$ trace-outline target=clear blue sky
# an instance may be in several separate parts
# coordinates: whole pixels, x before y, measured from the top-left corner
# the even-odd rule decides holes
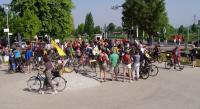
[[[77,24],[84,23],[86,13],[91,12],[94,18],[95,25],[99,25],[103,26],[105,24],[112,22],[118,25],[121,25],[121,19],[122,15],[121,13],[121,9],[115,11],[111,9],[111,6],[114,4],[121,4],[126,0],[71,0],[73,1],[75,5],[75,9],[73,9],[72,13],[74,17],[74,23],[77,28]],[[194,15],[196,15],[196,23],[199,18],[200,20],[200,0],[166,0],[166,7],[170,23],[171,24],[176,27],[178,27],[183,24],[185,26],[187,26],[193,23],[194,21]],[[0,0],[0,4],[7,3],[8,3],[12,0]]]

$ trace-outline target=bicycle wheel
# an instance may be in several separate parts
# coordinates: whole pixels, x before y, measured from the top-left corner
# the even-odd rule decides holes
[[[168,59],[165,63],[165,69],[169,70],[169,68],[170,70],[172,66],[171,65],[171,61],[169,60]]]
[[[159,71],[157,66],[155,65],[150,65],[149,68],[149,75],[154,77],[155,76],[157,75]]]
[[[30,78],[27,82],[27,86],[30,91],[39,91],[40,90],[42,85],[41,82],[41,81],[38,77],[34,76]]]
[[[66,85],[67,81],[62,77],[55,77],[52,79],[52,83],[57,91],[59,92],[63,91],[66,87]]]
[[[163,61],[163,57],[162,56],[158,56],[157,59],[158,63],[162,63]]]
[[[141,79],[142,79],[146,80],[149,76],[149,72],[147,68],[140,68],[140,75]]]
[[[96,77],[97,75],[97,67],[95,66],[83,66],[84,71],[86,72],[88,76],[92,77]]]
[[[176,65],[176,70],[178,71],[182,71],[184,69],[184,65],[180,64],[181,65],[177,64]]]

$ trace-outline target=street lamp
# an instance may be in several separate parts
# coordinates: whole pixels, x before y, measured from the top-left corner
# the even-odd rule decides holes
[[[123,6],[121,5],[119,5],[115,4],[115,0],[113,0],[113,1],[115,5],[112,6],[111,9],[116,10],[117,10],[121,7]]]
[[[5,11],[7,16],[6,17],[7,31],[3,31],[8,33],[7,34],[8,40],[7,38],[8,42],[8,48],[10,48],[10,42],[9,31],[9,27],[8,18],[8,14],[10,7],[10,5],[8,4],[3,4],[3,7]]]

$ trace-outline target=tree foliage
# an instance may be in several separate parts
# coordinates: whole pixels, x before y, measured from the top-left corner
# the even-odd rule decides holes
[[[77,30],[78,34],[83,35],[84,34],[84,30],[85,24],[81,23],[83,24],[79,24]]]
[[[74,6],[71,0],[13,0],[11,3],[12,11],[14,11],[16,16],[19,16],[19,18],[17,18],[18,23],[23,24],[25,24],[24,27],[22,25],[22,33],[24,36],[28,35],[32,35],[40,33],[41,35],[48,34],[52,36],[57,36],[57,38],[61,38],[62,39],[67,36],[65,35],[72,32],[74,27],[73,26],[73,18],[71,12],[71,11]]]
[[[123,17],[122,16],[123,23],[123,27],[127,29],[127,30],[131,28],[131,27],[135,27],[138,26],[140,30],[144,30],[147,34],[151,36],[151,35],[156,36],[157,32],[160,32],[164,26],[166,26],[168,23],[168,19],[165,7],[165,0],[126,0],[124,4],[122,5],[123,9],[123,13],[122,11]]]
[[[91,12],[87,14],[85,19],[85,23],[84,32],[88,34],[91,39],[92,39],[92,37],[94,33],[94,24],[93,17],[91,13]]]
[[[196,24],[193,24],[191,27],[191,31],[195,33],[196,31],[197,33],[198,28]]]
[[[0,37],[3,33],[3,30],[5,26],[4,27],[5,23],[4,24],[5,13],[3,7],[0,6]]]
[[[184,34],[187,30],[182,24],[178,29],[178,34]]]
[[[117,26],[113,23],[109,23],[109,25],[107,27],[107,31],[110,33],[114,32],[116,27]]]
[[[94,34],[101,34],[102,33],[101,29],[102,30],[100,26],[95,26],[94,29]]]

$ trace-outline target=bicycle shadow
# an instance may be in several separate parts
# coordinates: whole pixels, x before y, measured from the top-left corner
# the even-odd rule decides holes
[[[23,91],[26,92],[31,93],[35,93],[35,94],[40,92],[36,90],[31,90],[28,88],[24,88]]]

